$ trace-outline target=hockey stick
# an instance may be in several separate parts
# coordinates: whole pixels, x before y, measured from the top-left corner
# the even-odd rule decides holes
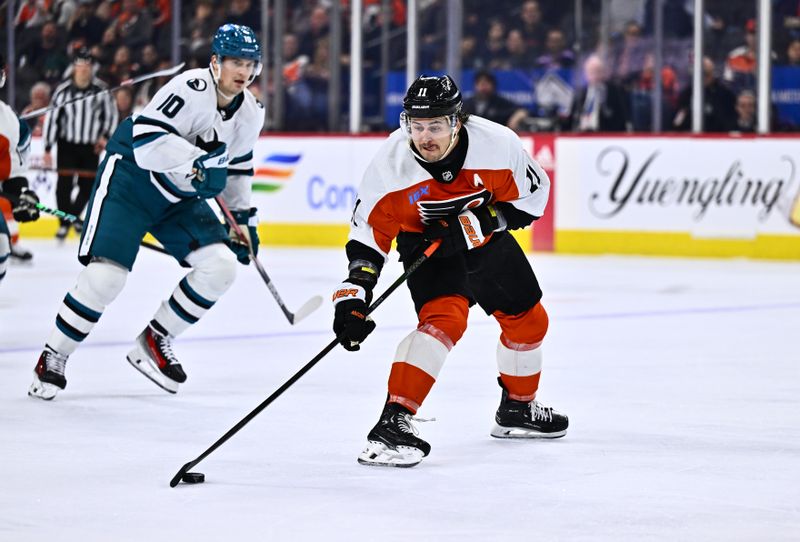
[[[75,102],[106,93],[112,93],[124,87],[132,86],[141,82],[158,77],[174,75],[182,69],[185,63],[181,63],[173,67],[147,74],[142,75],[122,81],[118,86],[69,100],[58,105],[52,105],[31,111],[19,117],[22,120],[37,117],[43,115],[52,110],[58,109]]]
[[[261,263],[257,258],[247,236],[245,235],[229,209],[220,196],[214,197],[223,214],[226,222],[235,233],[241,242],[247,246],[250,259],[255,265],[255,267],[291,325],[293,325],[309,315],[322,305],[322,297],[318,295],[313,297],[307,301],[294,313],[287,308],[280,295]]]
[[[41,212],[52,215],[71,223],[83,225],[83,220],[73,214],[67,213],[61,210],[49,207],[41,203],[37,202],[34,207]],[[169,252],[161,246],[143,240],[139,243],[144,247],[165,254],[169,254]],[[18,205],[19,201],[16,197],[9,195],[11,194],[0,193],[0,197],[7,199],[14,205]]]
[[[251,421],[255,417],[288,389],[336,346],[339,342],[337,337],[274,392],[241,420],[198,457],[184,465],[171,480],[169,484],[172,488],[176,487],[183,477],[188,474],[190,470],[202,461]],[[442,241],[435,241],[425,249],[423,253],[414,262],[409,265],[408,269],[373,302],[366,311],[369,315],[380,305],[421,265],[438,249]]]

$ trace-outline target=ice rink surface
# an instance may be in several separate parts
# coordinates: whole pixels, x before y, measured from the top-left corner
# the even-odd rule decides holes
[[[32,371],[61,300],[80,270],[75,243],[30,242],[36,265],[11,267],[0,289],[0,541],[80,541],[381,540],[448,541],[799,540],[800,525],[800,264],[735,260],[693,260],[620,257],[531,256],[551,319],[539,399],[570,416],[568,436],[554,441],[502,441],[488,436],[499,397],[494,356],[499,327],[474,307],[466,335],[451,354],[420,415],[438,420],[420,425],[421,435],[433,445],[431,455],[413,470],[360,467],[355,460],[381,410],[389,368],[397,344],[416,324],[407,288],[401,287],[374,315],[379,327],[357,354],[337,348],[245,428],[194,469],[206,474],[206,484],[169,489],[168,482],[183,464],[195,458],[323,348],[332,339],[329,293],[347,273],[343,250],[291,250],[262,248],[261,259],[291,309],[318,293],[326,297],[324,307],[294,327],[288,324],[254,269],[241,267],[235,285],[207,316],[174,343],[189,378],[176,396],[165,394],[128,365],[124,358],[134,339],[185,271],[169,258],[143,249],[126,287],[67,365],[68,388],[50,403],[26,397]],[[378,293],[402,272],[394,260],[384,269]]]

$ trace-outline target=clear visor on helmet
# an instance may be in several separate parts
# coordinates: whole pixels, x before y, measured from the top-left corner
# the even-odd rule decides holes
[[[211,70],[215,81],[218,83],[221,72],[222,64],[226,58],[236,58],[245,61],[254,61],[253,71],[248,79],[248,84],[252,83],[256,77],[260,76],[262,69],[262,63],[258,60],[235,57],[222,57],[216,54],[213,55],[216,59],[216,63],[211,62]]]
[[[400,124],[407,138],[412,150],[417,157],[424,160],[414,149],[412,143],[416,143],[423,139],[427,135],[433,138],[438,139],[446,135],[448,136],[449,144],[446,150],[439,160],[447,156],[452,149],[458,133],[458,115],[455,113],[445,116],[420,118],[422,117],[411,117],[407,112],[403,111],[400,116]]]

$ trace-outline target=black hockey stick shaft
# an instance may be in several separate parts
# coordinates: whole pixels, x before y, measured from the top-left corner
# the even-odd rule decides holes
[[[333,349],[339,343],[338,339],[334,339],[321,351],[274,392],[221,437],[198,457],[184,465],[170,481],[170,487],[176,487],[183,476],[233,436],[296,382]],[[370,314],[380,305],[421,265],[438,249],[442,241],[435,241],[406,269],[404,273],[377,298],[367,309],[367,314]]]
[[[55,216],[68,222],[83,225],[83,221],[79,217],[61,210],[49,207],[41,203],[37,202],[34,207],[41,212]],[[165,254],[169,254],[165,248],[143,240],[139,243],[144,247]],[[14,205],[18,205],[19,201],[16,197],[9,195],[11,194],[0,193],[0,197],[7,199]]]
[[[236,221],[227,205],[218,195],[215,200],[220,208],[228,225],[235,233],[241,242],[246,245],[248,250],[250,259],[254,264],[259,274],[290,324],[295,324],[295,314],[287,308],[278,291],[261,263],[257,258],[249,238],[245,235],[240,226]]]
[[[174,75],[182,69],[185,63],[181,63],[173,67],[147,74],[125,80],[118,85],[112,88],[99,91],[95,93],[87,94],[64,102],[57,105],[53,105],[37,109],[20,116],[19,118],[23,120],[40,116],[45,114],[50,111],[61,108],[72,103],[106,93],[112,93],[124,87],[132,86],[141,82],[158,77]]]

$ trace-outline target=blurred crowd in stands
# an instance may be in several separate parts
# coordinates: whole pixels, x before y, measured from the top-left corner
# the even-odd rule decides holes
[[[654,61],[653,0],[608,0],[601,21],[601,0],[583,0],[579,28],[576,24],[575,3],[570,0],[464,0],[461,49],[463,73],[471,75],[463,89],[469,109],[520,131],[553,130],[576,131],[649,131],[651,127]],[[88,47],[96,62],[96,75],[112,87],[125,79],[171,66],[172,14],[171,0],[22,0],[15,17],[17,110],[27,111],[47,106],[53,88],[70,75],[72,51]],[[756,0],[706,0],[704,19],[705,53],[703,73],[706,132],[754,131],[756,106]],[[284,131],[325,131],[328,127],[330,0],[288,0],[283,45],[285,100]],[[692,0],[664,0],[664,47],[662,51],[662,131],[691,129],[691,82],[693,19]],[[245,24],[260,32],[260,3],[256,0],[195,0],[182,2],[180,52],[189,67],[207,66],[213,33],[222,22]],[[381,115],[386,98],[374,83],[384,70],[405,72],[406,1],[392,0],[389,27],[389,65],[381,64],[383,25],[380,0],[364,0],[364,46],[365,92],[377,105],[379,120],[369,126],[380,131],[395,127]],[[420,0],[420,70],[444,72],[448,21],[447,0]],[[775,67],[795,67],[800,82],[800,0],[773,0],[772,60]],[[142,108],[163,82],[157,79],[115,93],[121,118]],[[342,116],[346,115],[349,60],[349,2],[342,2]],[[796,129],[791,121],[779,116],[775,107],[771,126],[775,132]],[[272,91],[273,86],[259,81],[250,88],[259,98]],[[31,119],[35,133],[42,127]]]

